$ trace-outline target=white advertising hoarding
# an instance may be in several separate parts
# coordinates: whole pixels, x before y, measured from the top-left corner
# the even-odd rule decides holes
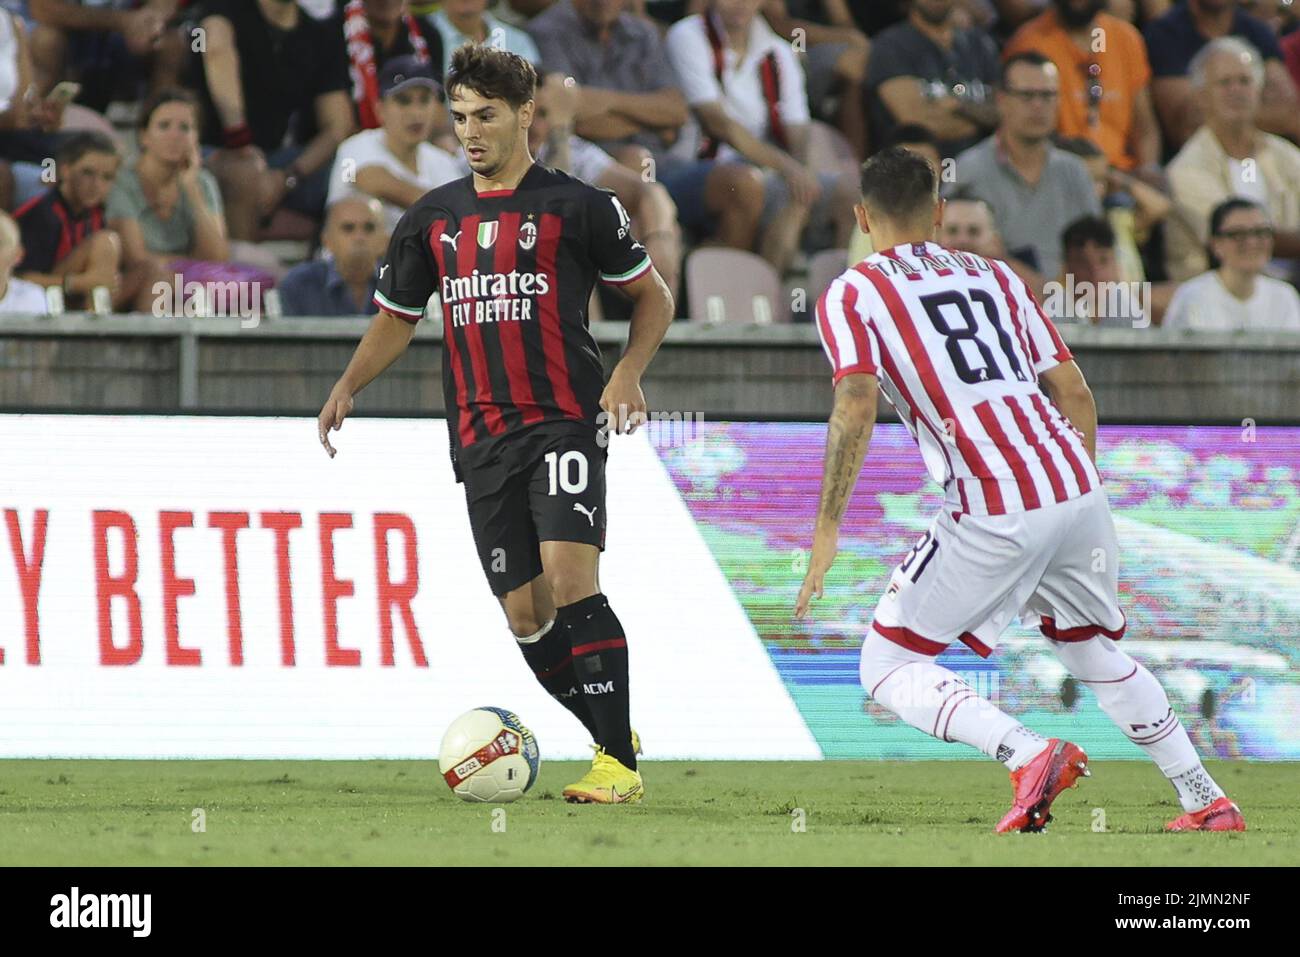
[[[332,438],[340,454],[331,461],[317,443],[315,420],[274,418],[0,415],[0,673],[0,757],[430,758],[447,723],[466,708],[490,704],[514,709],[536,732],[545,757],[586,757],[588,742],[581,726],[539,688],[521,657],[476,559],[461,486],[452,479],[443,420],[352,419]],[[818,758],[821,753],[645,435],[613,438],[608,474],[609,528],[600,582],[628,632],[633,718],[652,758]]]

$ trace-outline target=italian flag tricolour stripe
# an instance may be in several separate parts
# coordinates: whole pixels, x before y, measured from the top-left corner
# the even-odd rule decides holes
[[[619,284],[624,284],[633,281],[649,269],[652,264],[648,254],[640,263],[630,270],[624,273],[615,275],[600,273],[601,280],[608,283]]]
[[[384,309],[391,312],[408,319],[419,319],[423,315],[424,309],[404,306],[393,302],[377,290],[374,294],[374,301]]]

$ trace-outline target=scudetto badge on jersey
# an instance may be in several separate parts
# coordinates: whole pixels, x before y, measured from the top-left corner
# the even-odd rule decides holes
[[[498,234],[498,225],[497,221],[479,223],[478,227],[477,240],[480,247],[484,249],[491,248],[495,242]]]

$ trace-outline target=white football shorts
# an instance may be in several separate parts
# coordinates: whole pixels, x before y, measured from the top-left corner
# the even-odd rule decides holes
[[[1117,597],[1118,549],[1116,535],[1104,489],[1099,488],[1073,499],[1028,511],[985,517],[942,510],[919,542],[894,570],[886,592],[877,605],[873,628],[889,640],[922,653],[937,655],[956,639],[982,656],[988,656],[1013,618],[1037,616],[1042,634],[1055,641],[1080,641],[1101,634],[1118,640],[1126,625]]]

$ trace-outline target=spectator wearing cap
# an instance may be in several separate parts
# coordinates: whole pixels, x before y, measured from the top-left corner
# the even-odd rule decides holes
[[[1165,14],[1147,24],[1144,33],[1154,75],[1152,86],[1154,104],[1168,151],[1179,149],[1204,122],[1203,105],[1189,76],[1192,59],[1210,40],[1230,36],[1244,40],[1255,48],[1263,62],[1264,77],[1258,126],[1265,131],[1293,139],[1300,138],[1300,107],[1295,88],[1285,68],[1277,39],[1266,24],[1238,9],[1234,0],[1184,0]]]
[[[333,153],[355,128],[343,36],[334,23],[314,20],[296,3],[283,0],[209,0],[200,26],[205,30],[206,46],[196,63],[200,71],[197,80],[205,110],[201,134],[206,142],[220,147],[207,159],[221,186],[230,238],[256,242],[263,221],[282,206],[317,220],[323,211]]]
[[[118,171],[120,159],[115,143],[101,132],[80,132],[67,139],[56,156],[58,183],[43,194],[32,199],[14,212],[25,252],[19,276],[41,286],[61,286],[69,308],[90,308],[92,290],[101,286],[109,289],[114,309],[133,304],[138,311],[148,311],[152,296],[143,270],[123,271],[123,252],[120,237],[107,228],[104,204]]]
[[[659,173],[683,217],[690,215],[692,222],[683,225],[701,225],[714,210],[710,198],[730,202],[726,195],[710,197],[709,181],[716,163],[743,160],[762,171],[763,204],[760,220],[759,254],[782,274],[799,247],[806,224],[833,227],[832,246],[845,247],[853,223],[852,208],[859,194],[853,174],[815,173],[808,168],[811,123],[801,69],[788,42],[775,35],[757,13],[762,0],[712,0],[703,13],[687,17],[668,30],[667,53],[698,124],[692,124],[674,147],[677,157],[693,162]]]
[[[597,145],[637,173],[646,170],[645,158],[652,158],[661,173],[668,148],[677,140],[688,117],[685,97],[675,83],[661,34],[652,23],[625,10],[624,0],[559,0],[529,23],[528,28],[540,51],[544,72],[558,72],[574,79],[571,89],[576,99],[575,133]]]
[[[380,74],[388,60],[399,57],[411,57],[430,66],[436,78],[442,78],[444,58],[441,33],[426,18],[416,16],[404,7],[404,0],[347,0],[333,20],[344,37],[351,83],[351,95],[360,129],[375,129],[380,126],[379,103],[382,96]]]
[[[0,314],[10,314],[19,313],[37,315],[45,315],[48,310],[44,289],[38,284],[15,277],[13,273],[16,265],[21,262],[24,254],[20,233],[16,223],[7,213],[0,212]]]
[[[322,258],[301,264],[290,270],[278,287],[284,316],[339,317],[368,315],[372,310],[370,304],[376,288],[376,268],[387,244],[382,206],[378,200],[361,194],[343,198],[329,207],[322,236],[325,253]]]
[[[537,66],[542,59],[531,36],[520,28],[504,23],[487,11],[488,0],[445,0],[439,10],[429,18],[441,35],[444,55],[442,70],[444,76],[450,67],[451,56],[455,49],[466,43],[482,43],[517,54]]]
[[[1284,139],[1258,128],[1265,68],[1253,48],[1235,37],[1223,37],[1205,46],[1192,63],[1192,83],[1204,105],[1205,123],[1188,141],[1168,167],[1175,207],[1166,231],[1167,269],[1171,277],[1182,281],[1207,269],[1206,241],[1211,210],[1227,199],[1235,195],[1253,200],[1268,212],[1274,230],[1273,253],[1280,261],[1272,271],[1285,277],[1300,265],[1300,149]]]
[[[573,134],[573,122],[577,107],[575,90],[566,85],[564,74],[543,74],[535,98],[534,118],[529,130],[529,147],[540,163],[566,172],[590,184],[613,191],[630,216],[633,234],[642,244],[670,290],[676,294],[682,254],[682,242],[675,204],[662,184],[644,179],[618,162],[598,146]]]
[[[1042,54],[1031,51],[1013,55],[1002,65],[1002,82],[996,98],[1001,121],[995,134],[957,157],[954,182],[944,184],[944,197],[961,196],[983,199],[993,209],[999,230],[1017,272],[1035,292],[1060,272],[1060,237],[1066,226],[1082,213],[1097,215],[1102,210],[1086,166],[1079,158],[1056,147],[1052,141],[1059,88],[1057,67]]]
[[[327,207],[348,196],[361,195],[376,197],[383,205],[386,236],[390,234],[407,208],[430,190],[466,174],[452,155],[427,141],[434,128],[436,107],[441,90],[431,64],[410,56],[391,59],[383,66],[379,80],[381,99],[377,110],[383,126],[362,131],[340,144],[331,172]]]
[[[1047,56],[1056,65],[1059,84],[1057,122],[1060,135],[1087,138],[1103,149],[1111,165],[1126,171],[1136,171],[1154,183],[1162,182],[1160,133],[1150,95],[1151,71],[1143,38],[1135,26],[1105,12],[1106,0],[1054,0],[1051,7],[1020,28],[1005,47],[1004,56],[1031,50]],[[1104,36],[1105,43],[1097,44],[1097,36]]]
[[[873,142],[884,141],[894,125],[908,121],[922,125],[934,132],[943,156],[952,156],[977,142],[998,124],[993,94],[998,74],[998,52],[991,35],[979,28],[958,28],[955,0],[913,0],[907,20],[883,31],[874,38],[867,76]]]
[[[1182,284],[1174,294],[1164,321],[1165,327],[1219,331],[1300,330],[1300,296],[1292,285],[1263,274],[1272,254],[1273,231],[1264,209],[1254,201],[1233,197],[1215,207],[1210,218],[1210,248],[1212,268]]]

